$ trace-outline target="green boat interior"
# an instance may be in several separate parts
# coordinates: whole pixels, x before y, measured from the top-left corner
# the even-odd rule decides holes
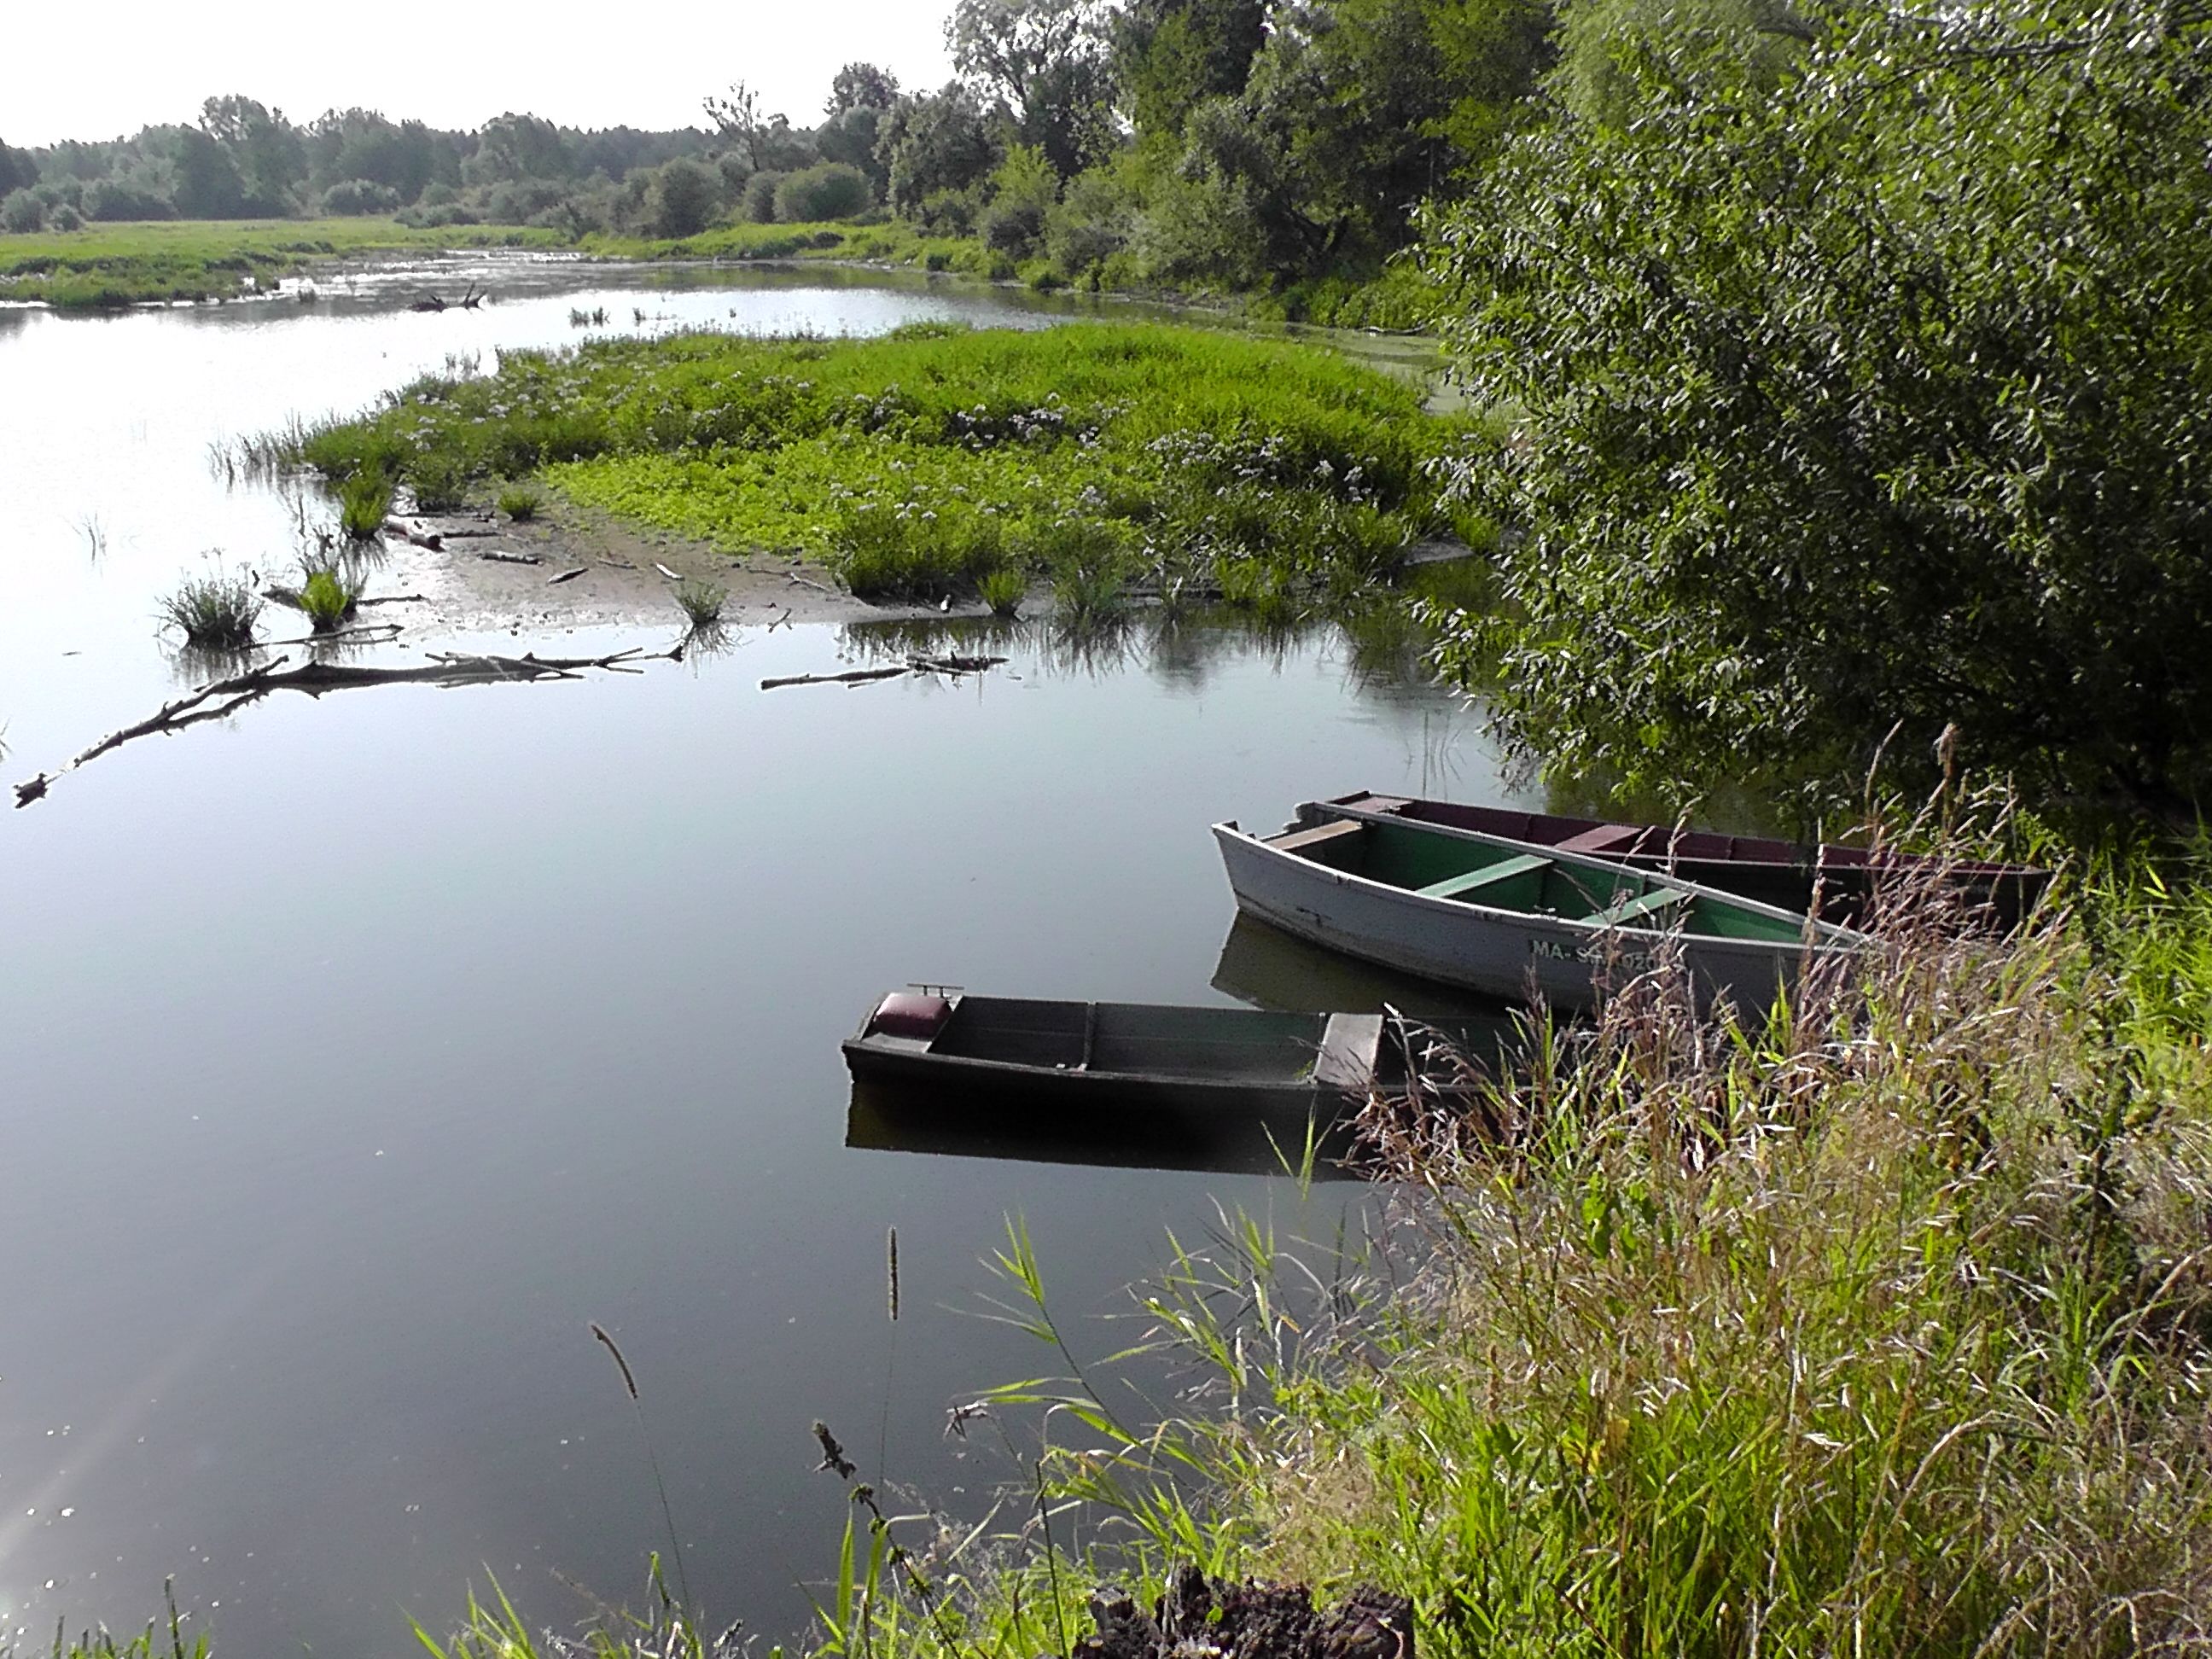
[[[1338,819],[1266,839],[1266,844],[1333,869],[1427,896],[1518,913],[1547,915],[1601,926],[1681,932],[1693,936],[1791,941],[1800,936],[1796,921],[1768,916],[1718,898],[1686,894],[1634,867],[1592,866],[1393,823]]]

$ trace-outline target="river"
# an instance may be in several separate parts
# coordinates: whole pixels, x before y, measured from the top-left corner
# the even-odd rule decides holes
[[[1208,822],[1274,823],[1300,798],[1366,786],[1511,799],[1474,715],[1429,687],[1364,663],[1333,629],[1262,640],[1208,629],[1100,654],[1018,630],[1003,670],[955,686],[921,679],[762,693],[762,678],[831,669],[872,649],[867,630],[788,626],[638,675],[534,687],[400,688],[263,702],[229,720],[117,750],[0,822],[0,1090],[9,1194],[0,1212],[0,1629],[41,1641],[58,1619],[128,1626],[158,1608],[164,1577],[224,1654],[413,1651],[408,1618],[442,1632],[491,1572],[539,1624],[567,1625],[586,1608],[556,1576],[631,1601],[666,1534],[645,1438],[661,1463],[691,1585],[710,1614],[781,1639],[804,1626],[806,1584],[830,1577],[847,1506],[808,1430],[825,1419],[878,1483],[970,1511],[1011,1468],[944,1432],[947,1406],[1051,1365],[1033,1339],[974,1316],[1009,1217],[1026,1220],[1061,1316],[1094,1353],[1129,1338],[1097,1317],[1225,1205],[1324,1238],[1364,1201],[1358,1187],[1218,1170],[1173,1170],[850,1147],[840,1041],[880,990],[921,979],[1036,995],[1328,1005],[1343,981],[1232,928]],[[485,259],[318,283],[318,297],[92,318],[0,309],[0,445],[8,520],[0,564],[0,706],[9,782],[53,766],[194,682],[155,635],[154,600],[210,548],[281,568],[291,514],[277,489],[222,483],[209,449],[235,434],[361,404],[455,354],[569,342],[571,308],[607,307],[617,325],[870,332],[926,316],[1045,326],[1087,307],[969,288],[813,272],[660,272]],[[404,647],[593,650],[668,644],[665,627],[410,634]],[[417,314],[405,302],[426,281],[453,292],[465,272],[495,287],[483,310]],[[615,1334],[641,1389],[637,1410],[589,1323]],[[897,1228],[902,1318],[886,1320],[884,1245]]]

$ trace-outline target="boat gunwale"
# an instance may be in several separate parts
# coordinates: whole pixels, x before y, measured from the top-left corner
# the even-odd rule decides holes
[[[1664,860],[1674,858],[1760,872],[1790,872],[1814,880],[1825,874],[1906,875],[1933,867],[1947,876],[1967,879],[2049,881],[2053,872],[2046,866],[1993,860],[1951,860],[1937,854],[1890,848],[1877,849],[1823,841],[1803,842],[1780,837],[1597,818],[1363,790],[1303,803],[1300,808],[1416,825],[1422,828],[1519,840],[1492,830],[1474,830],[1413,814],[1352,805],[1358,799],[1393,799],[1411,807],[1431,807],[1472,812],[1492,812],[1591,830],[1614,827],[1638,832],[1638,838],[1656,832],[1671,839],[1666,852],[1629,851],[1597,856],[1599,860],[1634,868],[1665,872]],[[1670,842],[1673,837],[1716,838],[1729,844],[1726,854],[1686,849],[1677,852]],[[1736,848],[1759,848],[1759,856],[1737,856]],[[1540,848],[1554,843],[1531,842]]]

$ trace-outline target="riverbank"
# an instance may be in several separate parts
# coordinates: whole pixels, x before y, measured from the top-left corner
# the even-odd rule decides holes
[[[1437,463],[1474,430],[1468,418],[1426,413],[1421,389],[1312,346],[1146,325],[1077,324],[1037,332],[918,325],[873,340],[763,339],[709,335],[594,340],[562,353],[506,352],[493,373],[425,375],[368,415],[247,441],[240,465],[307,465],[331,481],[379,475],[428,513],[488,503],[505,480],[537,476],[578,514],[720,551],[730,574],[788,579],[793,561],[817,563],[861,599],[1012,609],[1038,583],[1079,615],[1140,592],[1170,604],[1213,599],[1284,615],[1316,599],[1342,600],[1397,570],[1420,544],[1455,534],[1480,547],[1488,527],[1457,511],[1439,489]],[[580,563],[652,562],[581,545],[570,550]]]
[[[1429,292],[1411,266],[1394,266],[1380,273],[1309,279],[1267,292],[1163,290],[1103,285],[1099,270],[1066,272],[1042,258],[1017,260],[974,238],[933,236],[906,222],[723,225],[685,239],[655,239],[590,234],[577,238],[551,228],[479,224],[421,227],[380,218],[322,218],[295,221],[175,221],[98,224],[71,231],[0,235],[0,301],[47,304],[61,309],[89,310],[147,303],[218,303],[253,296],[338,261],[461,249],[504,248],[571,252],[590,258],[664,263],[808,261],[943,274],[991,283],[1019,283],[1040,293],[1070,289],[1220,312],[1259,321],[1415,333],[1425,326]]]
[[[374,255],[474,247],[554,249],[572,245],[556,232],[520,227],[483,226],[421,229],[386,219],[235,222],[176,221],[91,225],[75,231],[0,234],[0,301],[47,304],[60,309],[104,309],[134,304],[223,302],[254,295],[322,262]]]

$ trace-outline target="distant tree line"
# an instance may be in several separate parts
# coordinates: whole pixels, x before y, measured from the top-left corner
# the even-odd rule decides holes
[[[209,99],[194,125],[150,126],[131,137],[0,153],[0,228],[21,231],[96,221],[392,214],[419,224],[484,222],[672,238],[728,221],[846,219],[886,211],[932,234],[978,238],[1013,263],[1048,258],[1067,278],[1242,287],[1372,268],[1407,242],[1419,204],[1458,196],[1534,94],[1559,29],[1552,0],[957,0],[945,28],[958,74],[941,89],[906,91],[886,70],[857,62],[837,73],[816,125],[765,112],[742,81],[705,101],[702,125],[670,132],[563,128],[533,114],[505,113],[473,131],[450,131],[362,109],[329,112],[302,125],[247,97]]]

